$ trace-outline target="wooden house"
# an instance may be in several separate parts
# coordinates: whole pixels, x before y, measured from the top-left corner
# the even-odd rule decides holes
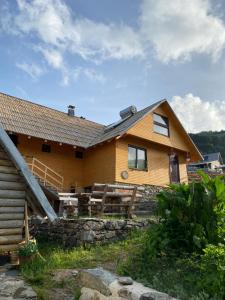
[[[70,191],[91,187],[95,182],[106,183],[120,182],[126,184],[150,185],[165,186],[172,182],[188,182],[186,166],[187,162],[203,159],[200,153],[178,119],[167,100],[157,102],[139,111],[133,106],[128,108],[121,112],[117,122],[107,126],[90,121],[82,117],[76,116],[74,107],[70,106],[66,113],[4,94],[0,92],[0,122],[9,135],[19,151],[24,157],[33,173],[47,185],[55,187],[57,190]]]

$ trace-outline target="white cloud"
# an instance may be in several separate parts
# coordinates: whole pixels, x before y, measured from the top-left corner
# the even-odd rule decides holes
[[[214,14],[210,0],[156,0],[143,0],[141,7],[141,15],[140,19],[141,33],[144,39],[151,44],[154,48],[156,55],[160,61],[167,63],[172,60],[182,60],[189,59],[192,54],[197,53],[201,54],[203,53],[211,55],[215,59],[219,56],[225,45],[225,26],[221,19]]]
[[[29,63],[24,62],[22,63],[16,63],[16,67],[27,73],[32,79],[37,79],[42,75],[43,75],[45,71],[39,66],[37,64],[33,63],[29,64]]]
[[[179,96],[174,96],[170,103],[175,112],[187,131],[193,133],[204,131],[210,131],[208,130],[216,131],[225,130],[225,101],[215,101],[211,102],[202,100],[201,98],[197,97],[190,93],[183,97]]]
[[[92,81],[96,81],[101,83],[105,83],[106,79],[102,73],[98,72],[94,69],[88,68],[87,68],[80,67],[76,68],[73,74],[74,79],[77,80],[81,77],[85,77]]]
[[[87,59],[101,61],[111,58],[118,59],[127,59],[135,57],[143,56],[143,49],[138,34],[135,33],[133,29],[123,24],[119,25],[98,23],[84,18],[72,18],[72,14],[68,6],[61,0],[34,0],[30,1],[22,0],[17,0],[19,11],[15,18],[14,25],[21,33],[28,34],[36,34],[45,45],[57,47],[60,50],[68,51],[80,55],[83,59]]]

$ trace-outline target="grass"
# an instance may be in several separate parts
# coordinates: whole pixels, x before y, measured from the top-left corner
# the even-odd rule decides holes
[[[128,275],[148,286],[160,291],[165,292],[174,297],[185,300],[202,300],[215,299],[219,300],[221,298],[209,298],[199,283],[201,276],[198,264],[198,257],[193,257],[184,256],[181,258],[171,255],[153,259],[151,263],[146,264],[145,259],[138,256],[143,245],[143,241],[147,238],[147,233],[138,231],[133,233],[126,240],[102,246],[94,246],[86,249],[82,247],[68,250],[62,249],[58,246],[47,243],[39,243],[40,254],[44,257],[45,261],[37,257],[32,262],[21,267],[21,273],[32,286],[41,300],[56,299],[54,298],[49,298],[49,291],[60,288],[71,289],[75,300],[79,299],[80,290],[75,281],[71,282],[64,281],[59,284],[52,280],[52,273],[58,269],[68,269],[91,268],[100,266],[122,275]]]
[[[118,271],[120,265],[125,262],[128,256],[132,253],[134,249],[139,247],[143,235],[138,232],[134,232],[128,239],[111,244],[100,246],[95,246],[87,248],[81,247],[68,250],[63,249],[56,245],[42,242],[39,245],[40,254],[43,256],[44,260],[39,257],[37,257],[31,262],[22,266],[20,270],[25,279],[29,282],[37,293],[40,299],[46,300],[49,299],[48,292],[51,290],[59,287],[57,283],[52,280],[52,274],[55,269],[68,269],[91,268],[102,266],[114,272]],[[74,295],[79,294],[79,288],[75,286],[73,291]],[[63,287],[67,288],[69,285],[71,288],[71,284],[67,282],[63,282]],[[78,296],[74,296],[75,298],[79,299]]]

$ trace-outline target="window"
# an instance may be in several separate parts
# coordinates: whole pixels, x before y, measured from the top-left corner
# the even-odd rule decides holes
[[[167,136],[169,136],[169,125],[168,118],[165,117],[157,114],[155,112],[153,115],[153,124],[154,132]]]
[[[83,158],[83,152],[79,151],[75,151],[75,157],[81,159]]]
[[[132,169],[132,168],[140,170],[146,170],[147,168],[147,156],[146,149],[139,148],[134,146],[128,146],[128,167]]]
[[[50,153],[51,151],[51,146],[47,144],[42,144],[42,152]]]

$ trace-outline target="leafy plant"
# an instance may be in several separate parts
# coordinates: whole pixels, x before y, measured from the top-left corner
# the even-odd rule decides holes
[[[31,240],[29,240],[28,243],[25,244],[19,248],[18,252],[18,256],[23,257],[25,257],[33,255],[37,253],[38,253],[38,246],[35,239]]]

